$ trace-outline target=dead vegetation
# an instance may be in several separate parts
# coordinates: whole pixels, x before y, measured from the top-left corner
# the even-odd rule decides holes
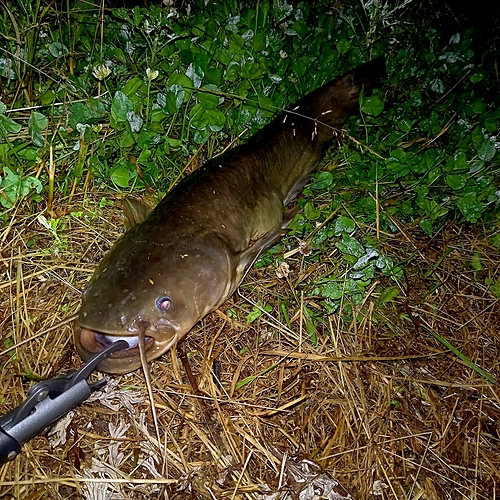
[[[191,332],[183,344],[201,391],[195,395],[175,351],[150,365],[159,432],[158,442],[142,371],[110,379],[107,387],[61,422],[50,436],[39,436],[24,446],[22,456],[0,468],[0,499],[31,499],[245,498],[252,499],[340,498],[421,499],[496,499],[500,474],[499,389],[478,374],[435,338],[436,333],[499,381],[500,306],[484,282],[499,279],[499,250],[488,245],[479,228],[460,227],[450,223],[431,241],[419,232],[405,231],[384,242],[385,251],[405,262],[405,275],[398,298],[382,306],[374,289],[368,290],[362,307],[351,321],[339,315],[325,316],[323,325],[317,325],[317,346],[311,344],[305,326],[301,306],[320,307],[313,299],[300,296],[297,285],[313,273],[321,273],[336,260],[333,253],[311,270],[298,252],[288,259],[292,274],[286,279],[277,277],[273,266],[250,272],[240,290],[221,310],[213,313]],[[80,292],[96,264],[121,231],[119,202],[100,208],[98,195],[73,201],[63,214],[52,214],[62,222],[52,232],[35,216],[13,211],[9,224],[0,235],[1,260],[0,303],[1,339],[1,372],[0,415],[20,404],[37,377],[46,378],[78,367],[81,363],[72,346],[72,323],[60,324],[79,310]],[[277,303],[283,299],[294,305],[290,309],[291,330],[275,310],[249,325],[243,320],[254,303]]]

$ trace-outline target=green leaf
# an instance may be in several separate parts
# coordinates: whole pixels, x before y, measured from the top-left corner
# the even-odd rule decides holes
[[[130,98],[130,97],[134,96],[141,87],[144,86],[144,82],[139,78],[138,77],[134,77],[127,82],[123,88],[122,92],[127,96]]]
[[[340,39],[336,44],[336,48],[339,53],[343,55],[343,54],[347,53],[351,45],[350,41],[346,39]]]
[[[343,233],[351,234],[355,229],[355,225],[354,221],[350,218],[344,216],[340,216],[335,222],[334,233],[336,236],[340,236]]]
[[[241,69],[240,65],[236,62],[232,60],[226,68],[225,74],[224,76],[227,81],[232,82],[236,82],[240,77],[241,73]]]
[[[256,52],[260,52],[266,49],[267,45],[266,38],[266,33],[262,31],[256,34],[253,39],[253,50]]]
[[[278,364],[274,364],[263,370],[257,374],[252,375],[240,381],[236,384],[236,389],[239,389],[251,383],[257,379],[258,378],[264,375],[275,368]]]
[[[190,124],[193,128],[198,130],[202,130],[206,128],[208,124],[208,119],[206,115],[206,111],[201,104],[197,104],[190,110]]]
[[[246,320],[247,324],[251,324],[252,323],[262,315],[262,310],[254,306],[252,309],[252,311],[246,316]]]
[[[196,88],[200,88],[204,75],[204,73],[202,69],[199,65],[192,63],[191,63],[187,69],[186,72],[186,76],[193,82],[193,86]]]
[[[33,189],[37,193],[41,192],[43,188],[42,184],[37,178],[32,176],[22,177],[15,173],[8,167],[4,167],[3,170],[5,175],[4,179],[0,182],[0,186],[3,191],[4,196],[0,196],[0,202],[5,208],[10,208],[20,199],[25,198]]]
[[[409,119],[405,117],[401,119],[396,123],[401,131],[406,133],[410,132],[411,129],[414,122],[413,120],[409,120]]]
[[[173,114],[178,111],[184,102],[186,96],[184,88],[178,84],[173,84],[169,86],[165,97],[165,101],[162,103],[164,111],[169,114]]]
[[[447,183],[452,189],[457,190],[463,189],[465,187],[468,177],[465,175],[451,174],[453,175],[447,175],[446,177],[446,181]]]
[[[432,237],[433,233],[433,225],[431,220],[428,219],[424,219],[420,221],[419,225],[422,230],[430,237]]]
[[[143,119],[133,111],[131,111],[127,113],[127,120],[130,126],[131,131],[136,133],[140,131],[142,127],[143,123]]]
[[[471,260],[471,264],[473,268],[477,271],[479,271],[483,269],[483,266],[481,260],[482,257],[480,253],[476,251],[473,255]]]
[[[457,200],[457,205],[459,209],[465,217],[467,221],[475,223],[485,209],[486,207],[484,204],[477,200],[477,197],[476,193],[469,193]]]
[[[209,110],[207,109],[212,109],[216,108],[219,104],[219,96],[206,92],[199,91],[197,95],[197,99],[204,109]]]
[[[460,152],[454,155],[454,171],[464,172],[468,171],[469,167],[466,156],[464,152]]]
[[[495,149],[494,145],[491,141],[487,140],[489,141],[485,141],[479,146],[478,151],[478,155],[480,159],[481,160],[485,161],[490,160],[495,156]]]
[[[443,151],[434,149],[430,149],[430,150],[425,151],[424,155],[423,153],[424,160],[428,168],[432,168],[439,164],[441,162],[445,155]]]
[[[214,109],[210,109],[206,111],[205,116],[207,120],[210,130],[214,132],[218,132],[222,130],[225,122],[225,116],[220,110]]]
[[[384,103],[378,95],[374,95],[365,99],[363,104],[360,107],[363,112],[367,114],[375,117],[381,114],[384,108]]]
[[[498,131],[499,127],[499,122],[497,118],[486,118],[484,121],[484,125],[486,129],[489,133],[494,133]]]
[[[55,41],[50,44],[48,49],[50,53],[53,57],[58,58],[63,56],[69,52],[66,46],[60,42]]]
[[[341,298],[344,293],[342,288],[339,283],[333,280],[328,280],[325,282],[321,282],[311,291],[312,295],[331,299],[332,300],[337,300]]]
[[[292,62],[292,70],[295,75],[299,78],[303,77],[305,74],[307,70],[308,66],[304,58],[297,59],[293,58],[295,59]]]
[[[254,61],[247,59],[241,66],[241,77],[248,79],[256,80],[262,78],[263,74],[258,63]]]
[[[214,56],[216,60],[225,66],[227,66],[231,63],[232,59],[232,57],[231,53],[227,49],[220,47],[216,50],[215,56]]]
[[[216,68],[208,67],[205,71],[205,79],[209,82],[218,86],[221,85],[224,71],[223,68]]]
[[[489,291],[498,299],[500,299],[500,279],[493,283],[489,284]]]
[[[111,179],[118,187],[123,188],[127,188],[131,179],[130,173],[128,169],[122,166],[118,166],[111,171]]]
[[[399,293],[399,288],[396,286],[390,286],[386,288],[385,288],[381,294],[378,300],[379,304],[384,304],[393,301],[395,298]]]
[[[69,119],[70,126],[74,129],[76,129],[79,123],[88,124],[93,124],[103,119],[107,116],[109,111],[107,110],[105,105],[101,100],[95,99],[89,99],[84,103],[75,103],[69,108],[70,112]]]
[[[336,243],[337,248],[344,254],[350,255],[357,258],[354,260],[356,261],[365,254],[365,250],[362,244],[358,242],[358,240],[346,234],[343,235],[343,240]]]
[[[473,174],[479,172],[483,170],[485,165],[484,161],[477,161],[473,163],[471,167],[470,166],[469,174]]]
[[[55,92],[50,89],[47,89],[44,93],[40,95],[39,101],[42,106],[47,106],[51,104],[56,100],[56,96]]]
[[[251,311],[246,317],[247,324],[251,324],[263,314],[263,312],[267,312],[268,313],[272,311],[272,307],[270,306],[266,306],[262,308],[257,308],[259,307],[254,306]]]
[[[186,91],[193,87],[193,83],[192,80],[185,75],[181,73],[176,72],[171,75],[168,80],[167,84],[167,88],[169,88],[173,85],[177,84],[184,88]]]
[[[472,108],[474,113],[477,114],[481,114],[485,112],[487,108],[486,104],[484,103],[482,99],[477,99],[473,104]]]
[[[315,190],[324,190],[330,186],[333,182],[333,177],[332,173],[327,171],[323,171],[315,175],[312,182],[309,186],[310,189]]]
[[[393,158],[402,163],[406,162],[407,156],[406,152],[402,149],[396,149],[390,151],[390,157]]]
[[[479,147],[480,144],[484,141],[485,137],[482,126],[481,125],[477,125],[474,129],[472,135],[472,142],[475,147]]]
[[[2,129],[6,134],[9,133],[17,134],[21,130],[22,126],[6,116],[2,114],[0,114],[0,129]]]
[[[311,343],[313,346],[317,346],[318,344],[317,334],[316,329],[313,322],[311,318],[312,314],[310,310],[306,307],[304,307],[304,318],[307,332],[308,332]]]
[[[112,116],[116,122],[128,122],[127,114],[133,110],[133,104],[131,100],[121,91],[117,91],[114,96],[112,100],[111,112]]]
[[[259,95],[258,102],[260,111],[265,112],[265,115],[269,117],[273,116],[277,109],[277,107],[273,100],[270,99],[264,96]]]
[[[316,209],[312,202],[308,201],[304,207],[304,214],[307,220],[314,220],[318,219],[321,215],[321,214],[320,210]]]
[[[129,148],[133,146],[135,142],[135,139],[131,131],[127,130],[121,134],[119,142],[121,148],[125,149]]]
[[[200,130],[196,130],[194,134],[194,142],[197,144],[201,144],[205,143],[208,139],[210,135],[210,128]]]
[[[442,172],[440,168],[432,168],[428,173],[427,178],[429,183],[431,183],[433,182],[440,177]]]
[[[477,71],[477,72],[470,75],[469,78],[472,83],[477,83],[483,80],[485,76],[486,76],[484,72],[480,71]]]
[[[497,248],[500,248],[500,233],[496,233],[491,237],[491,241],[493,245]]]

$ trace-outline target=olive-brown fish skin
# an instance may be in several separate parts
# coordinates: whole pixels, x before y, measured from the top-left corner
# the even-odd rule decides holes
[[[233,293],[260,252],[280,240],[293,213],[285,208],[297,197],[345,120],[358,109],[359,92],[363,86],[367,89],[378,84],[385,73],[385,62],[380,58],[360,66],[302,98],[253,136],[247,143],[213,159],[185,179],[166,196],[145,220],[125,233],[102,260],[85,292],[75,333],[76,346],[84,361],[118,337],[127,337],[137,342],[138,333],[145,334],[148,361],[158,357],[180,340],[198,321],[221,304]],[[116,354],[101,363],[98,369],[111,373],[125,373],[137,369],[141,364],[137,347]]]

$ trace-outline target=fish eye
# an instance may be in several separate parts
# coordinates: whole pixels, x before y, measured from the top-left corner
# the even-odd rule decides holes
[[[161,296],[156,299],[156,305],[157,309],[164,312],[168,310],[170,307],[172,302],[170,297],[166,296]]]

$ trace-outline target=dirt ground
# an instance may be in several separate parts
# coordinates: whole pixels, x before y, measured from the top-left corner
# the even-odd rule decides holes
[[[111,376],[105,389],[77,408],[51,431],[28,442],[18,458],[0,468],[0,499],[40,499],[241,498],[270,500],[327,498],[384,499],[495,499],[500,481],[500,391],[485,376],[500,381],[500,305],[488,286],[500,279],[499,249],[489,244],[480,227],[464,227],[449,223],[431,240],[418,230],[406,229],[379,244],[388,255],[405,262],[405,274],[395,300],[381,305],[376,287],[369,287],[352,320],[333,314],[316,325],[316,346],[309,340],[302,308],[321,310],[320,302],[296,293],[302,282],[331,268],[340,256],[334,250],[312,265],[298,251],[288,258],[289,278],[278,278],[274,265],[251,271],[235,296],[195,327],[183,344],[201,392],[195,395],[180,361],[177,349],[150,364],[155,414],[154,418],[142,370],[123,376]],[[92,194],[56,204],[56,213],[44,216],[61,222],[51,231],[30,207],[20,207],[0,233],[0,280],[1,362],[0,416],[20,404],[37,378],[52,377],[79,367],[81,362],[73,347],[71,317],[79,310],[80,294],[97,263],[121,232],[120,202],[109,195]],[[291,330],[276,307],[249,325],[244,319],[255,304],[287,304]],[[465,362],[466,358],[488,373],[484,376]],[[103,195],[111,202],[102,207]]]

